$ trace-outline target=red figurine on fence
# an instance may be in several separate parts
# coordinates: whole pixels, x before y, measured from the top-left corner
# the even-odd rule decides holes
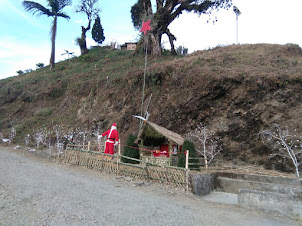
[[[102,134],[103,135],[98,136],[99,141],[102,137],[107,136],[107,138],[105,144],[105,154],[109,154],[108,153],[112,155],[114,154],[114,146],[118,145],[119,137],[119,135],[117,129],[116,123],[113,123],[111,129],[108,130]]]

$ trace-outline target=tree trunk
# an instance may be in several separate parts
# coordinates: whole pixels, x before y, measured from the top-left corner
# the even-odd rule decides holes
[[[169,30],[168,28],[166,31],[166,33],[168,36],[171,47],[171,54],[173,55],[177,55],[176,50],[175,52],[174,42],[176,39],[176,38]]]
[[[86,41],[86,33],[89,29],[90,30],[91,21],[89,19],[89,23],[87,27],[86,28],[82,26],[81,29],[82,27],[81,42],[80,46],[81,54],[82,55],[88,53],[88,51]]]
[[[56,37],[57,23],[57,16],[55,16],[54,19],[52,29],[51,31],[52,35],[51,39],[52,45],[51,49],[50,66],[50,70],[53,70],[55,66],[55,41]]]
[[[81,40],[80,45],[81,55],[88,53],[88,51],[86,41],[86,31],[87,31],[82,25],[82,29]]]
[[[152,48],[151,55],[156,57],[160,57],[162,53],[161,52],[161,38],[162,34],[154,33],[156,34],[152,33],[151,32]]]
[[[142,46],[143,44],[144,46],[144,39],[142,36],[137,43],[135,50],[133,54],[135,54],[139,53]]]

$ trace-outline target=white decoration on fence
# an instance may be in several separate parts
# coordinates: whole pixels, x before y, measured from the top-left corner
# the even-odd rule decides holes
[[[64,128],[60,125],[54,125],[50,128],[52,129],[47,129],[44,127],[37,130],[35,132],[33,135],[28,134],[25,138],[25,144],[26,146],[30,145],[30,141],[31,137],[32,137],[34,141],[37,148],[37,149],[41,149],[41,144],[49,149],[49,154],[52,155],[52,151],[55,147],[58,156],[64,152],[64,150],[66,143],[67,142],[79,145],[84,149],[87,143],[87,142],[91,141],[92,137],[95,136],[95,133],[88,133],[87,130],[82,130],[78,128],[74,130],[70,131],[66,134],[64,131]],[[99,133],[99,127],[97,133],[98,135]],[[54,136],[55,136],[55,143],[54,140]]]
[[[26,134],[28,135],[25,137],[25,143],[26,147],[29,145],[30,141],[30,134]]]
[[[15,137],[16,135],[16,131],[14,127],[12,127],[9,135],[9,143],[11,143]]]
[[[59,158],[60,154],[62,154],[64,149],[64,144],[62,143],[57,143],[57,154]]]
[[[38,150],[40,146],[40,144],[47,146],[49,145],[49,141],[48,138],[49,132],[45,129],[47,128],[42,128],[38,130],[37,130],[35,134],[34,135],[34,139]]]

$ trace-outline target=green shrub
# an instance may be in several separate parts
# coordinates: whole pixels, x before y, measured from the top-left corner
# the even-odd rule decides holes
[[[21,75],[25,73],[21,70],[19,70],[15,72],[19,75]]]
[[[36,65],[37,69],[40,69],[44,67],[45,66],[44,63],[37,63]]]
[[[179,158],[177,165],[179,167],[185,167],[185,159],[186,159],[185,155],[185,151],[188,150],[189,150],[189,158],[197,158],[197,154],[194,143],[188,140],[185,140],[182,147],[182,151]],[[192,169],[198,169],[200,168],[198,159],[189,159],[189,168]]]
[[[126,142],[126,146],[124,146],[123,155],[124,156],[130,157],[132,158],[139,159],[139,154],[138,145],[134,143],[137,137],[135,135],[131,134],[128,137]],[[123,157],[122,157],[121,161],[125,163],[138,164],[139,162],[134,160]]]

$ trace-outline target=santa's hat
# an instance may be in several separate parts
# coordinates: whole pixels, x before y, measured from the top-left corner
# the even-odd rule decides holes
[[[116,123],[113,123],[112,126],[116,127]]]

